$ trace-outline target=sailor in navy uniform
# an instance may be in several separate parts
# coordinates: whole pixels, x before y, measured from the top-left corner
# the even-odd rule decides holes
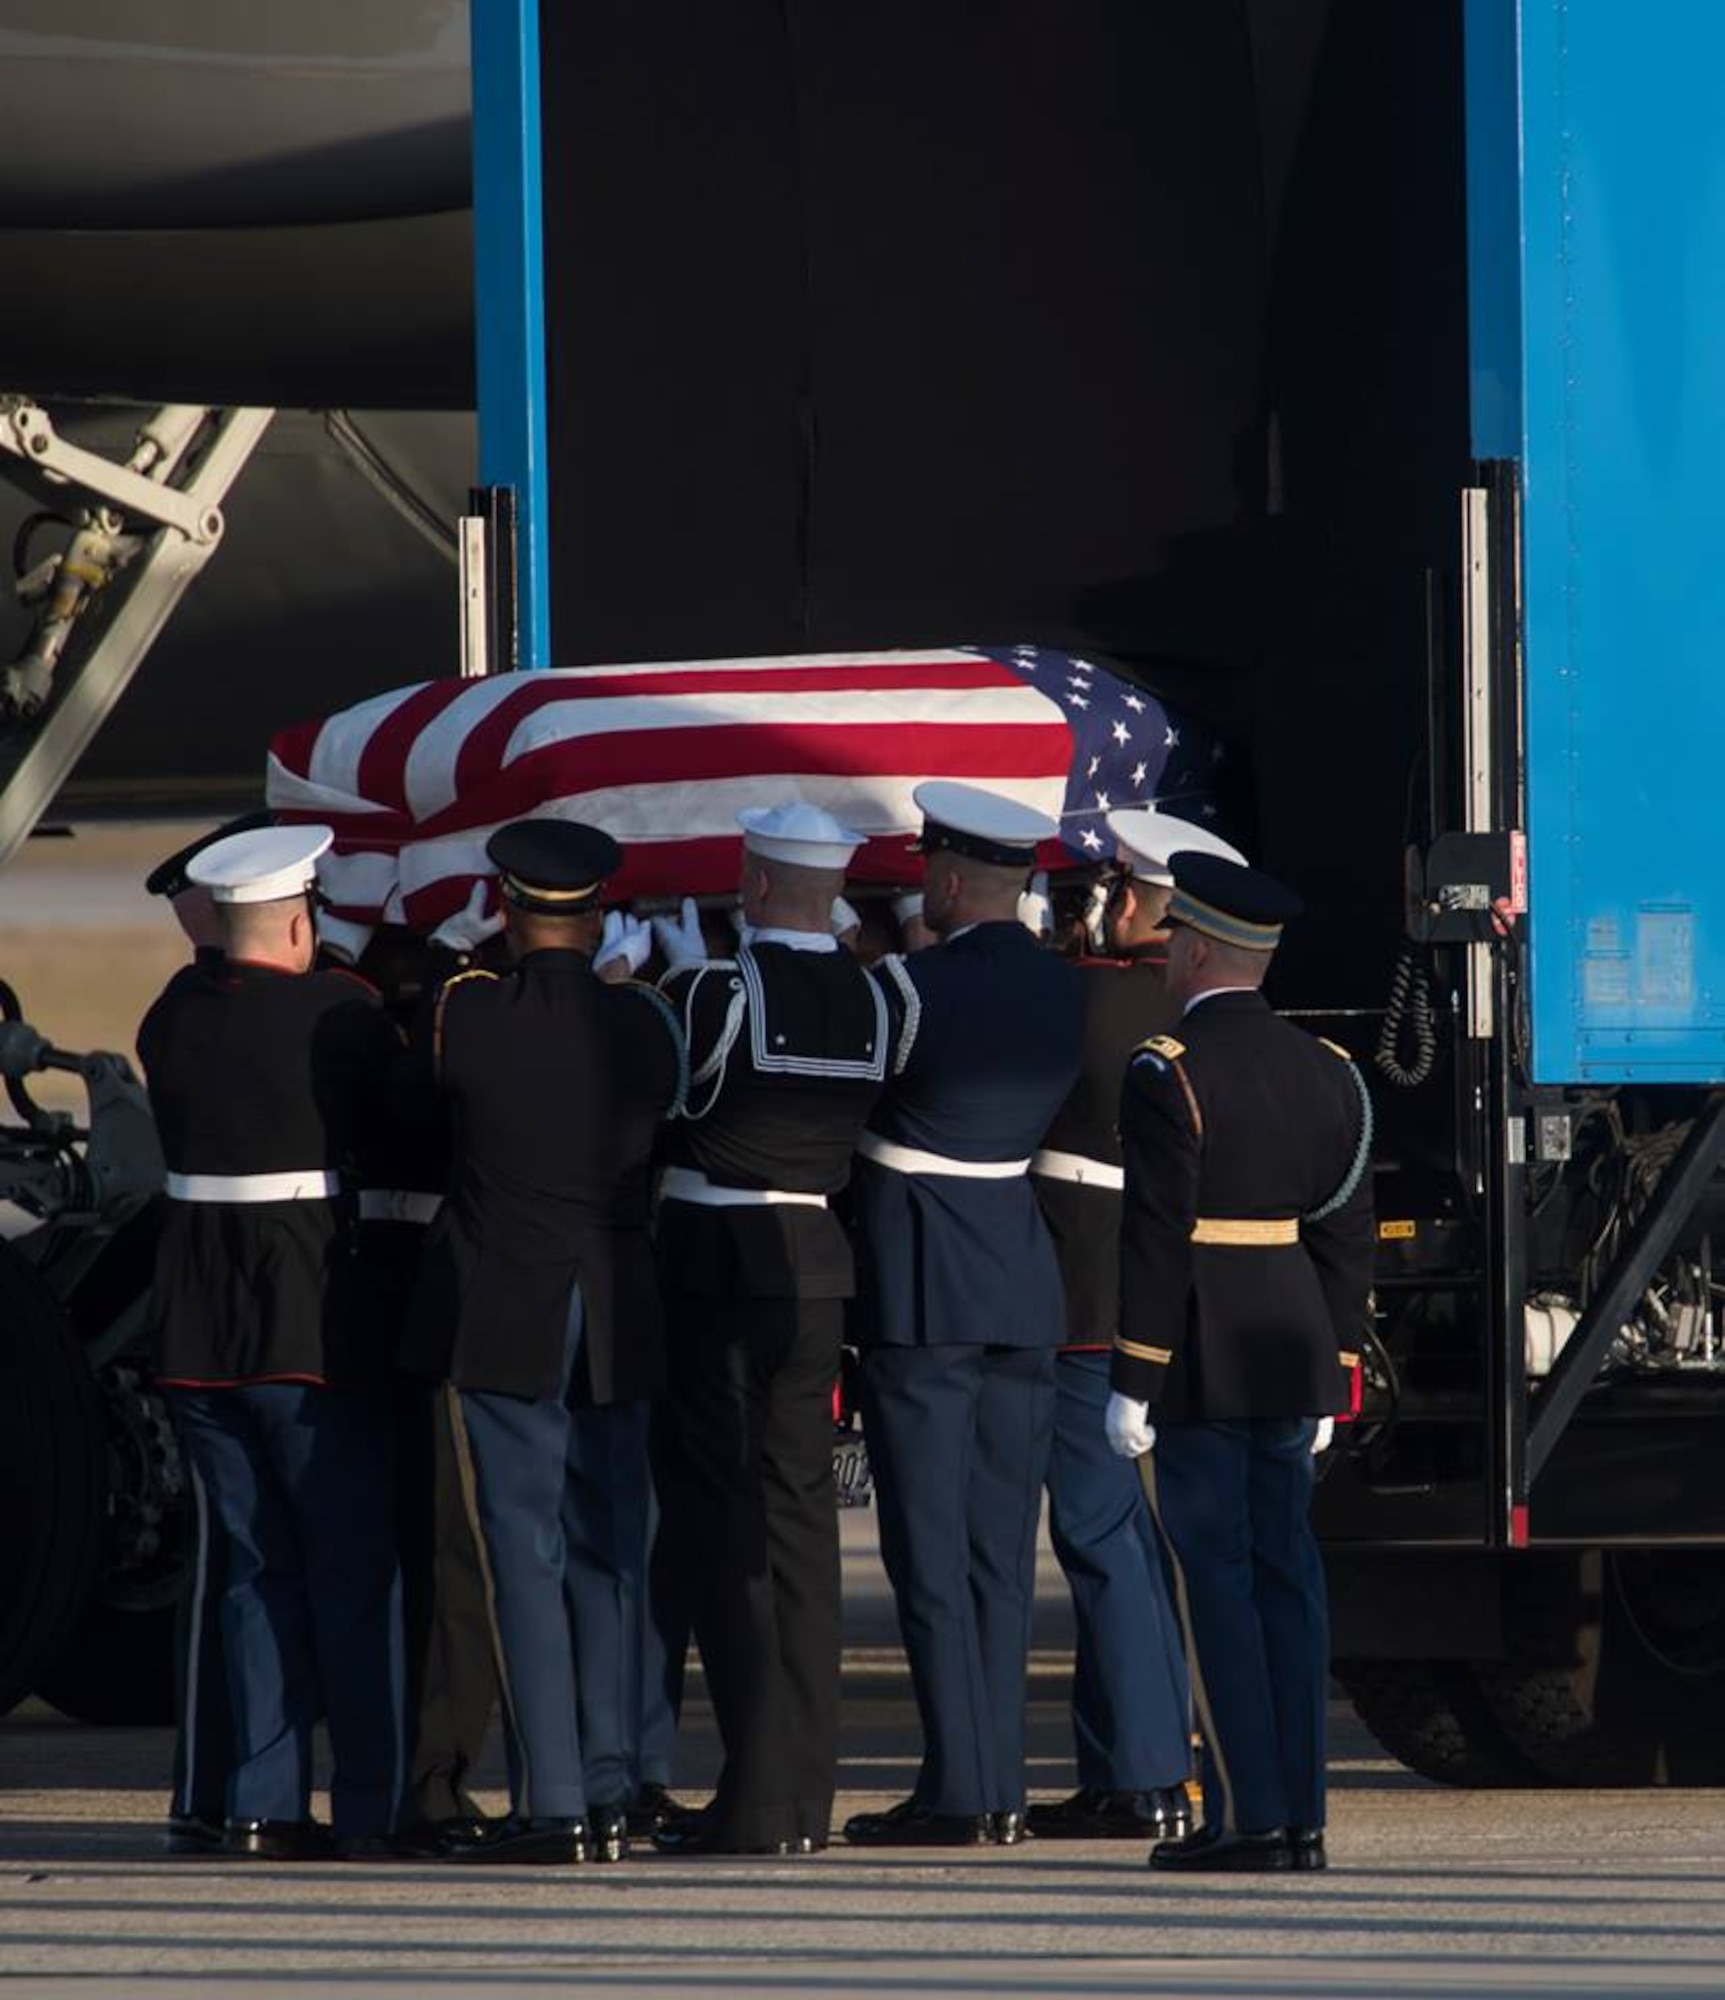
[[[360,1856],[385,1848],[399,1787],[399,1640],[387,1393],[376,1386],[390,1357],[371,1352],[344,1290],[350,1260],[339,1172],[354,1158],[399,1044],[369,985],[347,974],[310,972],[315,935],[308,893],[328,829],[289,826],[219,840],[188,864],[188,879],[209,889],[219,915],[226,957],[177,975],[143,1020],[137,1040],[169,1169],[157,1280],[155,1369],[208,1500],[222,1552],[221,1629],[235,1733],[224,1847],[243,1855],[296,1860],[330,1852],[328,1836],[310,1820],[312,1732],[321,1684],[335,1756],[331,1814],[337,1851]]]
[[[917,1029],[910,1058],[896,1070],[861,1140],[854,1201],[864,1255],[861,1406],[879,1500],[881,1539],[924,1729],[924,1760],[913,1796],[887,1811],[854,1815],[844,1833],[857,1844],[961,1845],[1024,1836],[1024,1706],[1037,1525],[1053,1422],[1055,1354],[1067,1321],[1060,1269],[1027,1174],[1031,1158],[1079,1074],[1085,994],[1073,966],[1041,948],[1015,915],[1039,842],[1056,834],[1054,823],[1020,803],[958,784],[922,784],[914,796],[924,816],[924,919],[942,942],[905,960],[883,960]]]
[[[222,1846],[233,1730],[221,1647],[219,1606],[222,1586],[220,1543],[210,1520],[207,1494],[187,1452],[181,1449],[187,1496],[186,1582],[177,1607],[175,1677],[177,1730],[166,1848],[171,1853],[212,1852]],[[220,925],[209,889],[188,879],[189,862],[218,840],[274,824],[272,814],[251,813],[202,834],[159,863],[144,879],[145,893],[165,899],[195,954],[187,969],[212,967],[223,958]],[[149,1223],[132,1226],[159,1227],[159,1204],[152,1204]]]
[[[573,1394],[595,1407],[632,1404],[660,1392],[664,1369],[663,1332],[647,1227],[646,1168],[661,1119],[677,1097],[680,1042],[668,1010],[650,988],[607,985],[591,962],[600,938],[602,882],[622,863],[620,847],[599,829],[548,819],[515,822],[491,836],[486,853],[497,868],[514,969],[501,976],[474,968],[449,980],[438,995],[429,1051],[450,1117],[452,1165],[447,1195],[429,1232],[403,1360],[410,1369],[445,1381],[472,1520],[487,1557],[510,1770],[512,1816],[486,1840],[452,1844],[451,1858],[500,1863],[619,1859],[627,1843],[623,1802],[586,1798],[574,1658],[564,1600],[566,1548],[562,1517]]]
[[[743,812],[742,938],[734,958],[707,962],[691,905],[678,925],[655,925],[672,966],[661,986],[686,1025],[692,1077],[689,1103],[670,1131],[657,1230],[671,1341],[670,1382],[654,1453],[669,1561],[683,1582],[726,1755],[715,1798],[704,1814],[658,1834],[660,1848],[677,1853],[806,1853],[827,1845],[836,1776],[841,1617],[837,1519],[832,1477],[832,1394],[840,1371],[844,1302],[854,1291],[852,1250],[828,1200],[846,1186],[857,1140],[891,1070],[912,1054],[881,988],[832,934],[831,908],[861,837],[815,806],[800,802]]]
[[[1072,1707],[1079,1789],[1059,1803],[1031,1805],[1028,1822],[1039,1838],[1174,1838],[1191,1829],[1185,1783],[1190,1767],[1190,1697],[1181,1636],[1167,1587],[1164,1560],[1141,1480],[1108,1446],[1102,1427],[1117,1316],[1122,1163],[1117,1127],[1121,1081],[1133,1049],[1166,1022],[1162,972],[1166,935],[1159,927],[1173,885],[1167,857],[1178,847],[1198,845],[1241,858],[1220,839],[1171,814],[1138,808],[1107,815],[1118,856],[1100,921],[1114,955],[1076,961],[1087,1004],[1082,1075],[1031,1162],[1032,1180],[1056,1245],[1066,1289],[1068,1339],[1059,1356],[1054,1439],[1047,1480],[1051,1540],[1072,1594],[1076,1641]]]
[[[1153,1868],[1188,1870],[1322,1868],[1328,1643],[1325,1579],[1308,1512],[1321,1421],[1343,1408],[1369,1301],[1373,1249],[1369,1095],[1347,1054],[1277,1017],[1258,990],[1295,898],[1271,877],[1212,855],[1175,854],[1165,985],[1182,1014],[1176,1035],[1149,1039],[1126,1073],[1120,1112],[1125,1171],[1120,1314],[1105,1429],[1115,1450],[1138,1461],[1176,1567],[1176,1593],[1204,1743],[1204,1823],[1195,1834],[1151,1849]]]

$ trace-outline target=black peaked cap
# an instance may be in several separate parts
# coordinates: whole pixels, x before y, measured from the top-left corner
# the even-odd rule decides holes
[[[1273,950],[1284,924],[1301,913],[1303,905],[1295,893],[1266,872],[1210,853],[1184,850],[1169,857],[1174,883],[1166,918],[1224,942],[1255,950]]]
[[[622,865],[623,852],[616,840],[598,828],[577,822],[545,818],[520,820],[500,828],[487,842],[487,855],[499,872],[501,892],[511,904],[526,911],[551,916],[580,915],[600,905],[602,883]]]

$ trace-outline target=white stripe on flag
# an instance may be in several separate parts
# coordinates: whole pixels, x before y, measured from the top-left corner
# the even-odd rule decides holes
[[[305,776],[307,782],[327,794],[358,798],[358,775],[360,760],[375,731],[404,703],[417,694],[425,683],[418,683],[364,700],[326,721],[315,739]]]

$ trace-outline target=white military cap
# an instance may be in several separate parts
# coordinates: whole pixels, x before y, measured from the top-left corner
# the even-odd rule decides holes
[[[765,859],[828,870],[845,868],[868,836],[851,829],[821,807],[799,799],[776,806],[745,809],[737,814],[748,851]]]
[[[208,889],[216,903],[246,903],[282,900],[303,893],[314,881],[316,860],[331,846],[334,836],[330,827],[319,825],[276,826],[235,834],[212,844],[187,863],[187,879]]]
[[[1246,857],[1222,838],[1184,818],[1149,807],[1113,810],[1105,816],[1105,824],[1118,845],[1118,859],[1135,879],[1163,886],[1173,886],[1174,878],[1169,862],[1175,853],[1192,852],[1208,854],[1243,865]]]
[[[1046,815],[1014,799],[955,781],[933,780],[917,785],[912,796],[925,821],[919,845],[922,852],[943,848],[1002,866],[1033,865],[1038,844],[1058,837],[1058,824]]]

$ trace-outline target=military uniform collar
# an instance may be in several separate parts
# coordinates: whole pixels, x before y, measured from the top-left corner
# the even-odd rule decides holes
[[[745,934],[744,942],[751,949],[764,945],[778,945],[792,950],[825,953],[840,949],[839,940],[829,932],[825,933],[768,927],[751,928]]]
[[[1221,1003],[1225,1008],[1233,1009],[1244,1003],[1248,1005],[1267,1005],[1259,988],[1241,985],[1211,987],[1193,996],[1186,1002],[1182,1012],[1182,1020],[1199,1007],[1212,1003]]]

